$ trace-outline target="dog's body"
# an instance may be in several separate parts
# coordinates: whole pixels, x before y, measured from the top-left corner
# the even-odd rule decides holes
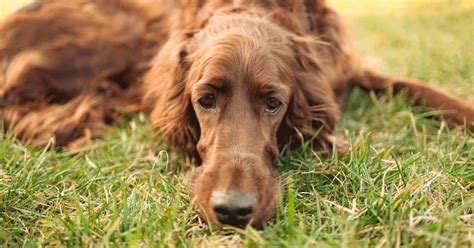
[[[40,0],[10,17],[1,24],[0,53],[0,116],[7,127],[13,129],[18,136],[30,141],[41,142],[55,136],[57,145],[73,147],[98,134],[109,124],[119,121],[118,113],[142,111],[148,112],[154,125],[169,144],[202,164],[195,174],[190,189],[193,200],[211,222],[241,225],[250,222],[259,227],[274,214],[282,190],[279,175],[273,163],[281,147],[292,140],[297,144],[318,134],[314,148],[329,149],[335,145],[343,150],[345,143],[335,138],[333,132],[347,92],[355,85],[367,90],[382,91],[392,88],[396,91],[404,90],[420,104],[447,111],[442,117],[474,129],[474,107],[414,80],[388,77],[366,68],[354,52],[347,48],[343,25],[335,12],[326,6],[323,0],[239,0],[184,0],[180,3],[162,0],[73,0]]]

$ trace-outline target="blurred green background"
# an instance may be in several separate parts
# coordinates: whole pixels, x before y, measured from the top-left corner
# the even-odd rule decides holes
[[[31,0],[0,0],[0,15],[4,16],[5,15],[9,13],[10,13],[16,9],[29,2],[31,2]]]

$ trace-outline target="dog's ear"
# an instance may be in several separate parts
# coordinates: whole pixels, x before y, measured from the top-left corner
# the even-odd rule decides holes
[[[291,141],[294,146],[299,146],[303,143],[314,138],[313,144],[320,148],[327,150],[332,148],[334,141],[332,134],[336,124],[339,114],[339,108],[333,91],[330,87],[323,75],[321,68],[321,62],[311,46],[318,46],[317,41],[299,40],[292,40],[293,50],[293,68],[295,85],[293,95],[287,110],[286,116],[279,128],[278,135],[279,144],[284,145]]]
[[[185,90],[186,81],[190,63],[187,51],[187,45],[192,36],[192,33],[178,33],[173,35],[161,50],[155,60],[152,68],[145,77],[144,84],[144,99],[143,104],[145,111],[149,112],[152,123],[166,140],[171,147],[181,150],[186,156],[199,160],[195,147],[198,141],[200,134],[199,124],[190,102],[190,96]]]

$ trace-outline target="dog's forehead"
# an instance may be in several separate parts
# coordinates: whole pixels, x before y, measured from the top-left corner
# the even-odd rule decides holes
[[[209,63],[207,67],[204,69],[203,76],[197,83],[195,89],[210,86],[216,89],[220,89],[220,92],[226,92],[231,93],[235,96],[249,95],[260,95],[275,94],[280,95],[282,99],[286,99],[291,93],[291,89],[290,85],[283,81],[280,76],[280,72],[272,62],[258,61],[260,59],[240,58],[238,63],[231,63],[218,61],[214,63]],[[235,94],[240,91],[243,94]]]
[[[292,73],[286,57],[291,57],[293,52],[289,39],[285,36],[285,32],[271,25],[261,25],[269,22],[263,18],[257,18],[253,16],[244,16],[243,20],[235,18],[231,15],[214,17],[222,21],[211,21],[208,26],[195,35],[188,48],[191,53],[190,61],[193,65],[194,76],[201,81],[214,83],[225,88],[238,88],[256,90],[265,89],[279,91],[278,86],[291,86],[291,80],[287,77]],[[218,18],[229,19],[227,23]],[[238,21],[239,25],[229,25]],[[286,55],[284,59],[281,54]]]
[[[204,44],[213,39],[218,39],[227,33],[241,34],[243,36],[259,38],[262,40],[270,40],[273,42],[284,43],[288,41],[288,32],[280,26],[269,20],[269,18],[252,14],[228,14],[216,13],[208,20],[206,25],[201,28],[194,36],[191,46],[199,46]]]
[[[202,63],[205,67],[203,71],[203,78],[210,79],[217,79],[230,86],[235,85],[256,86],[264,86],[268,84],[281,82],[282,70],[283,64],[275,55],[268,45],[261,45],[253,43],[239,42],[232,43],[232,37],[228,37],[220,42],[214,44],[210,47],[205,49],[208,50]]]

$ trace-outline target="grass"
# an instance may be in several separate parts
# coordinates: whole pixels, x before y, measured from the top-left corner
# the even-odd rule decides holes
[[[350,140],[354,148],[351,153],[326,155],[303,150],[286,151],[277,162],[280,170],[289,176],[288,193],[275,218],[264,230],[223,228],[210,228],[198,218],[195,210],[190,206],[185,179],[191,166],[176,154],[170,153],[159,137],[150,137],[152,129],[144,115],[131,116],[120,126],[109,130],[106,136],[89,147],[71,152],[63,152],[26,146],[5,133],[0,139],[0,246],[26,247],[45,246],[166,246],[191,247],[200,246],[343,247],[366,246],[463,247],[474,246],[474,139],[472,133],[447,127],[445,123],[429,118],[437,113],[410,105],[403,96],[385,95],[379,99],[356,90],[350,97],[346,112],[337,129]],[[472,44],[474,9],[473,2],[448,0],[425,1],[333,0],[333,4],[351,20],[357,37],[355,45],[362,53],[374,57],[385,72],[419,78],[443,87],[468,99],[474,97],[474,49]],[[11,11],[2,5],[0,13]],[[16,5],[14,1],[8,0],[7,7]]]

